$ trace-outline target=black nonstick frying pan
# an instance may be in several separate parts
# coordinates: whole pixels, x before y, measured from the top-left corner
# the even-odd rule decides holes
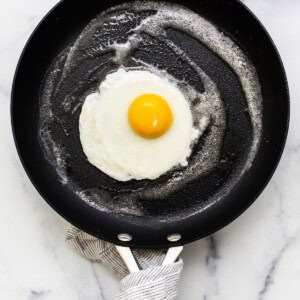
[[[13,86],[11,105],[12,124],[15,141],[21,161],[31,181],[46,201],[64,218],[81,229],[93,235],[118,245],[134,247],[168,247],[182,245],[204,237],[215,232],[236,218],[252,204],[262,191],[270,179],[281,157],[287,134],[289,118],[289,98],[287,81],[279,55],[270,37],[259,21],[241,2],[231,0],[172,1],[188,8],[209,20],[234,40],[247,55],[256,68],[261,86],[263,98],[263,135],[259,149],[250,169],[232,186],[230,180],[247,154],[251,132],[251,126],[245,114],[237,118],[234,110],[244,111],[245,105],[244,95],[239,90],[234,72],[218,57],[203,45],[196,54],[199,66],[210,76],[220,89],[227,111],[228,122],[221,157],[230,157],[229,162],[216,169],[201,179],[188,184],[162,201],[154,201],[139,199],[137,204],[144,214],[124,213],[116,212],[111,203],[107,203],[107,209],[100,210],[85,202],[76,194],[71,186],[61,181],[54,167],[45,157],[38,138],[40,111],[39,95],[45,74],[56,56],[75,39],[82,30],[96,15],[110,7],[125,2],[116,0],[106,1],[93,0],[81,1],[64,1],[60,2],[43,20],[36,29],[27,44],[18,65]],[[79,153],[73,167],[71,163],[69,175],[79,187],[97,188],[97,184],[104,182],[111,185],[117,194],[118,189],[127,188],[116,182],[112,183],[104,174],[86,166],[84,155]],[[82,148],[75,143],[69,147],[70,153]],[[78,114],[74,124],[78,124]]]

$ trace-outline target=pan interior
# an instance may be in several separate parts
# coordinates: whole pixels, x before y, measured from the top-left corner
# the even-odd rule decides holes
[[[120,6],[113,8],[91,21],[75,41],[56,58],[45,79],[41,95],[40,128],[40,142],[46,157],[56,170],[63,184],[70,186],[82,200],[99,209],[115,213],[124,213],[134,215],[158,216],[166,214],[176,214],[180,211],[193,208],[195,204],[195,198],[187,196],[196,188],[201,196],[196,201],[205,206],[219,192],[229,191],[251,164],[259,143],[260,127],[256,128],[256,122],[262,122],[260,86],[253,66],[232,41],[206,20],[179,6],[150,3],[144,4],[137,2],[135,4]],[[133,180],[124,183],[114,180],[91,165],[87,160],[80,144],[78,124],[81,108],[87,95],[97,90],[99,84],[106,76],[121,67],[129,69],[145,69],[171,77],[181,83],[181,88],[185,90],[194,114],[194,124],[199,127],[201,113],[210,121],[203,134],[194,146],[188,167],[173,170],[155,180]],[[247,84],[251,86],[255,99],[246,99]],[[257,106],[257,119],[253,120],[249,105]],[[243,87],[241,75],[247,77],[249,72],[253,73]],[[220,56],[235,55],[235,63]],[[244,64],[243,69],[238,75],[235,71],[240,64]],[[214,37],[210,40],[204,38],[200,39],[205,34],[210,34]],[[213,47],[225,48],[224,52],[213,51]],[[194,22],[198,22],[199,32],[192,27]]]

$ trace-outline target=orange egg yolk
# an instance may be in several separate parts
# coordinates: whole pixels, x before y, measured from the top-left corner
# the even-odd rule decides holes
[[[161,136],[168,131],[172,123],[173,118],[171,109],[166,101],[161,97],[157,95],[153,94],[145,94],[136,98],[131,104],[129,108],[128,115],[128,121],[130,125],[134,132],[143,137],[150,139],[157,138]]]

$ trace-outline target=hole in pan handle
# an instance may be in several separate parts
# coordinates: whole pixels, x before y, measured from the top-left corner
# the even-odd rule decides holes
[[[115,246],[117,250],[124,262],[130,273],[132,273],[136,272],[140,270],[133,254],[130,248],[129,247]],[[175,247],[169,248],[162,265],[166,265],[174,263],[182,251],[183,250],[183,246],[177,246],[179,247]]]

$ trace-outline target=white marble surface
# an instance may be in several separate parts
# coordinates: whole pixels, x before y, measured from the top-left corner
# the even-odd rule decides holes
[[[245,3],[256,13],[272,36],[282,56],[289,80],[291,97],[291,123],[287,146],[280,164],[271,182],[253,206],[236,221],[210,238],[205,239],[186,246],[183,256],[185,266],[181,284],[181,299],[226,300],[280,300],[300,300],[300,136],[299,132],[300,92],[299,76],[300,64],[300,0],[246,0]],[[11,84],[16,64],[23,47],[31,32],[48,10],[58,1],[54,0],[0,0],[0,168],[1,196],[0,219],[0,300],[23,299],[111,299],[118,290],[118,281],[100,265],[91,263],[67,247],[64,242],[64,231],[67,226],[66,222],[47,206],[35,190],[26,176],[18,159],[11,134],[9,109]]]

